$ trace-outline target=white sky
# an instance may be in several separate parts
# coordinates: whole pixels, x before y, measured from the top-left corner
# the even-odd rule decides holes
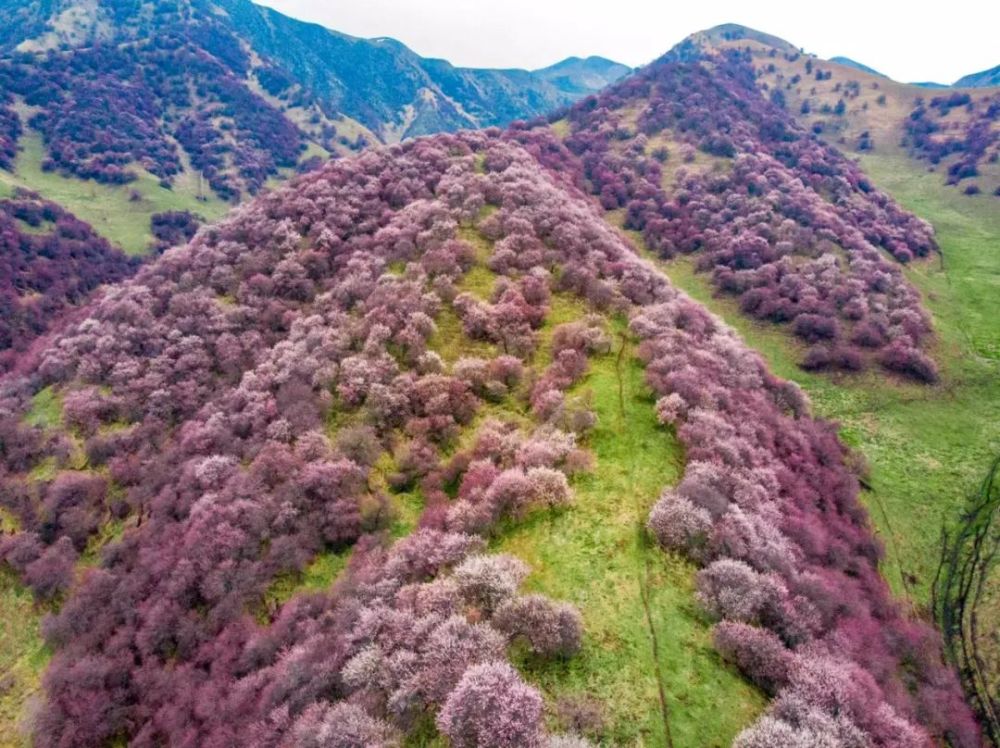
[[[636,66],[656,58],[690,33],[725,22],[735,22],[776,35],[824,58],[843,54],[899,80],[952,82],[961,76],[1000,64],[1000,3],[996,0],[951,0],[945,3],[891,0],[839,0],[833,4],[816,0],[690,0],[654,3],[633,0],[346,0],[256,0],[285,14],[360,37],[392,36],[423,56],[444,58],[459,66],[539,68],[572,55],[600,55]]]

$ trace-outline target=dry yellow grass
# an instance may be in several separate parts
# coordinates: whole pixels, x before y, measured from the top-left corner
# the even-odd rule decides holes
[[[787,109],[805,128],[822,127],[824,138],[848,153],[862,153],[858,146],[862,133],[868,132],[876,152],[892,154],[903,152],[904,125],[919,98],[928,101],[942,92],[896,81],[849,66],[804,54],[792,55],[790,46],[780,47],[752,39],[726,39],[706,37],[707,43],[719,49],[750,50],[758,77],[758,84],[766,94],[778,90],[784,95]],[[984,163],[980,169],[982,175],[975,180],[986,193],[1000,186],[1000,164]],[[959,157],[953,156],[934,168],[927,161],[917,161],[920,168],[939,172],[943,184],[948,166]],[[952,109],[944,121],[957,127],[969,117],[963,107]],[[961,89],[976,97],[994,94],[998,89]],[[821,81],[815,79],[817,69],[829,73],[830,77]],[[846,108],[839,116],[834,111],[842,99]],[[809,111],[803,114],[802,107],[808,101]]]

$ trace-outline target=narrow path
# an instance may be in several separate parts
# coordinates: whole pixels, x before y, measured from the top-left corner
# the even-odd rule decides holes
[[[673,748],[674,744],[671,729],[670,710],[666,692],[658,637],[649,600],[649,559],[645,556],[638,572],[638,581],[641,599],[651,644],[654,671],[657,683],[658,694],[664,730],[665,744],[668,748]],[[625,380],[622,370],[622,366],[628,346],[628,336],[624,332],[620,334],[621,344],[615,361],[615,372],[617,381],[619,406],[617,429],[621,437],[631,444],[630,431],[627,427],[627,416],[625,406]],[[645,521],[645,510],[640,503],[636,500],[637,543],[641,544]],[[629,471],[635,483],[635,461],[630,461]]]

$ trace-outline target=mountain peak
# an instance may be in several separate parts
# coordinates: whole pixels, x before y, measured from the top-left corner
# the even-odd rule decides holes
[[[797,52],[798,48],[782,38],[736,23],[725,23],[692,34],[685,41],[690,41],[700,46],[716,46],[726,42],[743,41],[751,41],[774,47],[782,51]]]

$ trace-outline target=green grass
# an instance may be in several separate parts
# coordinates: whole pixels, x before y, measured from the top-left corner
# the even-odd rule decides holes
[[[461,320],[450,304],[445,304],[435,319],[436,331],[428,343],[429,348],[438,353],[447,364],[453,363],[462,357],[476,357],[491,358],[497,355],[497,346],[484,341],[473,341],[465,336]],[[484,301],[490,301],[496,279],[495,275],[486,267],[486,262],[492,252],[492,245],[474,227],[462,227],[459,231],[460,238],[470,243],[475,249],[476,263],[462,277],[456,285],[458,293],[467,292]]]
[[[44,428],[55,428],[59,426],[62,420],[62,403],[61,398],[51,385],[41,390],[33,396],[30,408],[24,417],[24,421],[27,425]]]
[[[485,341],[472,341],[465,337],[461,319],[450,305],[445,305],[435,319],[436,330],[428,342],[428,347],[439,354],[446,364],[451,364],[463,357],[476,357],[491,358],[497,355],[498,347]]]
[[[302,571],[284,573],[277,576],[272,580],[261,598],[249,606],[248,611],[260,625],[265,626],[269,624],[283,605],[297,595],[313,592],[329,592],[334,583],[348,564],[353,548],[340,550],[326,550],[316,555]]]
[[[100,561],[101,552],[105,547],[122,539],[127,528],[135,526],[135,519],[112,519],[105,522],[94,535],[89,538],[86,547],[81,555],[79,562],[82,567],[96,567]]]
[[[205,185],[203,192],[205,200],[198,200],[199,188],[196,176],[188,173],[179,176],[173,189],[169,190],[159,186],[158,178],[136,167],[139,179],[127,185],[104,185],[43,171],[41,165],[46,153],[41,136],[29,128],[19,141],[21,150],[16,160],[14,173],[0,170],[0,196],[9,196],[17,186],[35,191],[47,199],[59,204],[79,218],[91,224],[97,232],[129,254],[143,254],[152,240],[149,218],[155,213],[172,210],[189,210],[211,221],[221,216],[232,206],[216,197]],[[139,195],[139,200],[131,200],[133,192]]]
[[[573,478],[575,504],[566,511],[534,513],[521,520],[505,522],[491,544],[491,551],[512,553],[533,567],[525,588],[576,604],[584,617],[584,650],[567,661],[541,662],[515,649],[515,659],[530,681],[542,689],[552,714],[559,699],[590,694],[602,701],[606,723],[602,744],[658,746],[666,743],[659,691],[661,676],[667,700],[675,746],[727,746],[738,731],[750,723],[764,706],[764,697],[717,657],[710,642],[710,623],[698,612],[693,593],[695,567],[650,545],[643,527],[650,508],[664,488],[677,482],[683,469],[683,452],[673,433],[656,422],[653,396],[644,383],[642,365],[628,347],[622,359],[620,389],[618,352],[626,327],[625,319],[607,320],[609,332],[615,336],[614,352],[593,359],[589,373],[569,394],[572,399],[588,401],[599,421],[585,445],[595,456],[595,471]],[[539,336],[539,347],[529,364],[539,374],[551,360],[551,339],[556,326],[586,317],[591,311],[580,298],[556,293]],[[438,333],[429,346],[448,360],[485,353],[463,334],[457,315],[446,307],[437,318]],[[463,430],[459,446],[468,446],[483,419],[495,417],[532,427],[519,394],[483,407],[472,425]],[[477,263],[458,284],[464,291],[474,288],[486,296],[496,277],[485,267],[490,245],[470,230],[462,236],[477,247]],[[411,733],[406,745],[440,745],[430,724]],[[408,518],[412,496],[393,497]],[[654,659],[651,626],[659,645],[660,663]],[[643,603],[643,589],[648,594],[649,618]],[[563,729],[550,714],[553,731]]]
[[[389,534],[394,539],[403,538],[415,530],[424,507],[424,501],[419,485],[405,491],[396,491],[389,488],[388,477],[397,471],[397,457],[388,452],[384,452],[374,465],[371,474],[370,483],[374,489],[389,497],[392,514]],[[397,446],[397,453],[401,453],[404,447],[402,443]]]
[[[885,576],[898,594],[906,595],[919,608],[925,611],[938,560],[938,542],[942,524],[956,520],[969,493],[977,488],[992,456],[1000,451],[1000,315],[995,314],[1000,283],[1000,217],[994,197],[968,198],[939,185],[939,175],[925,174],[901,156],[867,156],[862,165],[878,186],[934,225],[945,257],[943,270],[937,259],[915,263],[906,271],[933,316],[936,338],[933,353],[942,370],[942,383],[932,387],[902,383],[877,370],[860,375],[836,377],[804,372],[796,366],[804,349],[780,327],[745,318],[732,298],[715,296],[706,275],[694,274],[690,262],[657,263],[675,284],[723,318],[766,360],[773,373],[800,383],[809,395],[816,415],[839,422],[842,440],[864,453],[871,467],[870,490],[861,493],[874,525],[886,545]]]
[[[0,748],[24,748],[30,744],[22,717],[30,711],[29,704],[35,699],[40,687],[41,677],[51,654],[41,638],[39,626],[44,609],[36,605],[30,592],[20,585],[8,569],[0,568],[0,620],[4,621],[0,629],[0,678],[5,684],[0,690]]]
[[[270,585],[264,595],[263,610],[277,610],[295,595],[308,592],[328,591],[348,563],[351,554],[349,549],[342,551],[326,551],[319,554],[300,572],[280,575]]]
[[[496,277],[485,265],[492,253],[492,243],[485,238],[477,229],[469,227],[463,227],[458,230],[460,238],[471,244],[475,251],[476,263],[463,276],[457,285],[459,292],[468,292],[485,301],[489,301],[494,289]]]
[[[493,550],[510,553],[526,561],[533,569],[525,588],[576,604],[584,617],[585,636],[583,650],[568,661],[545,663],[525,658],[519,663],[531,681],[542,688],[551,703],[560,697],[589,694],[602,699],[607,723],[605,745],[665,745],[665,733],[658,693],[658,675],[642,593],[645,586],[660,653],[659,666],[667,698],[672,736],[676,746],[728,746],[735,734],[752,721],[764,705],[764,697],[719,659],[710,645],[710,625],[697,610],[693,594],[694,567],[690,563],[666,554],[649,543],[643,527],[650,507],[664,488],[677,482],[683,469],[683,452],[673,433],[656,423],[652,394],[645,388],[641,363],[626,351],[622,363],[621,394],[616,368],[618,340],[614,352],[594,359],[585,379],[572,392],[590,398],[599,422],[586,444],[597,458],[594,472],[574,478],[574,506],[557,514],[538,514],[508,528],[493,545]],[[614,322],[615,333],[623,332],[624,321]]]
[[[58,471],[58,463],[55,457],[48,457],[38,462],[29,472],[28,475],[29,480],[37,483],[50,481],[55,478]]]

